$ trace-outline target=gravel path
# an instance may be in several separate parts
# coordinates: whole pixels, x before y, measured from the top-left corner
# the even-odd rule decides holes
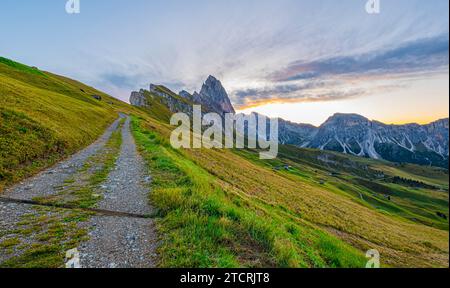
[[[18,184],[6,189],[2,196],[16,199],[31,200],[36,197],[44,197],[53,195],[57,193],[56,188],[63,185],[65,181],[79,169],[80,169],[89,157],[97,153],[106,143],[112,134],[117,128],[119,124],[120,118],[113,123],[99,139],[89,146],[81,151],[75,154],[68,159],[63,161],[31,178],[25,180]],[[125,116],[121,115],[122,119]]]
[[[122,128],[122,143],[120,155],[116,162],[116,167],[110,174],[107,180],[102,187],[106,190],[104,194],[104,200],[99,204],[99,208],[107,210],[147,215],[152,213],[152,209],[148,204],[148,198],[150,177],[146,175],[145,163],[137,151],[135,142],[130,130],[130,119],[127,118]]]
[[[93,228],[90,234],[90,240],[80,247],[81,267],[104,268],[141,268],[154,267],[156,243],[156,235],[153,219],[144,219],[117,217],[91,217],[89,224]],[[122,144],[121,151],[114,170],[110,174],[107,181],[102,186],[104,198],[99,204],[99,208],[114,211],[125,212],[148,215],[152,213],[152,209],[148,204],[148,198],[150,177],[145,174],[144,162],[137,151],[135,142],[130,130],[130,119],[128,116],[122,128]]]
[[[130,117],[121,115],[95,143],[49,169],[6,190],[3,197],[25,200],[31,200],[37,197],[44,197],[57,195],[61,186],[72,177],[81,177],[77,173],[90,158],[102,152],[112,133],[118,129],[121,119],[126,118],[121,130],[122,140],[120,151],[113,170],[109,174],[107,180],[98,187],[95,192],[103,196],[97,207],[103,209],[118,212],[126,212],[141,215],[150,215],[153,211],[148,202],[151,178],[146,173],[145,163],[137,151],[135,142],[130,130]],[[81,267],[86,268],[148,268],[155,267],[157,238],[154,220],[147,218],[137,218],[120,216],[92,216],[85,222],[80,222],[79,228],[87,228],[89,232],[89,240],[81,243],[79,248]],[[16,232],[24,216],[31,215],[30,220],[37,221],[41,215],[36,209],[40,207],[23,204],[4,203],[0,202],[0,243],[17,236]],[[20,244],[8,249],[0,249],[0,265],[3,261],[20,256],[24,251],[20,249]],[[19,236],[22,244],[33,244],[35,233]],[[64,213],[54,209],[56,212],[48,212],[48,216],[64,217]]]
[[[92,217],[90,224],[95,229],[89,234],[90,240],[84,243],[79,247],[80,255],[81,268],[151,268],[155,266],[156,252],[155,254],[157,240],[154,233],[155,229],[152,219],[144,219],[117,217]]]
[[[30,178],[26,179],[20,183],[6,189],[1,196],[21,200],[31,200],[36,197],[41,197],[54,195],[58,193],[58,187],[62,186],[66,180],[73,176],[84,164],[91,156],[100,152],[110,138],[113,132],[119,127],[120,119],[126,116],[120,115],[119,119],[109,126],[102,136],[89,146],[68,158],[45,170]],[[11,239],[20,238],[21,245],[26,244],[32,244],[36,243],[34,231],[25,235],[17,235],[17,231],[22,228],[20,224],[24,219],[23,217],[29,215],[35,215],[33,220],[37,221],[40,214],[37,210],[38,206],[34,206],[26,204],[4,203],[0,201],[0,243],[4,243],[5,240]],[[0,264],[6,260],[23,254],[23,249],[19,249],[15,247],[9,251],[6,249],[0,249]]]
[[[0,203],[0,241],[2,244],[4,240],[15,238],[15,234],[10,232],[19,229],[17,224],[23,220],[23,215],[38,215],[31,205],[22,205],[11,203]],[[15,257],[21,254],[20,251],[15,250],[6,252],[5,249],[0,249],[0,263],[2,263],[10,258]]]

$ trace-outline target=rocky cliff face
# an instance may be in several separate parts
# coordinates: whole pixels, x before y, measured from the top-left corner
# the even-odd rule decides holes
[[[298,134],[302,134],[301,141],[291,138],[283,143],[304,147],[335,151],[358,156],[389,160],[393,162],[405,162],[426,165],[432,165],[444,167],[448,167],[449,149],[449,143],[448,119],[440,120],[427,125],[410,124],[404,125],[388,125],[375,121],[371,121],[364,117],[356,114],[335,114],[319,127],[314,129],[297,126],[292,130]],[[284,139],[287,129],[280,129],[280,139]]]
[[[424,141],[424,145],[429,149],[435,151],[441,155],[445,155],[449,156],[449,118],[445,119],[441,119],[430,124],[424,126],[425,131],[426,130],[425,134],[429,135],[431,138]]]
[[[317,127],[309,124],[303,124],[295,123],[281,119],[278,119],[279,123],[279,140],[280,144],[285,144],[298,143],[298,146],[303,147],[307,144],[309,139],[313,138],[317,131]]]
[[[194,102],[193,99],[193,95],[192,95],[188,92],[184,90],[183,90],[179,92],[179,95],[184,98],[190,101]]]
[[[193,107],[193,103],[188,101],[177,95],[165,87],[151,84],[149,91],[141,89],[138,93],[135,91],[131,93],[130,100],[130,104],[138,107],[149,108],[153,108],[150,106],[155,105],[155,101],[157,101],[165,106],[173,113],[182,112],[192,116]]]
[[[141,107],[146,107],[148,104],[146,97],[144,95],[144,91],[142,90],[138,91],[140,92],[134,91],[132,92],[130,98],[130,104],[134,106]]]
[[[195,93],[191,96],[193,101],[202,105],[205,106],[208,111],[215,112],[222,115],[226,113],[236,113],[231,103],[226,91],[219,80],[210,75],[203,85],[200,93],[194,92]],[[187,91],[186,93],[182,91],[183,95],[189,97]]]

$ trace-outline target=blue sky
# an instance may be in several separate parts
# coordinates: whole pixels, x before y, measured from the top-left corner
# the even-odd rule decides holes
[[[370,118],[392,123],[425,122],[448,116],[448,82],[449,0],[381,0],[381,14],[368,15],[365,10],[366,0],[266,0],[189,0],[81,0],[81,14],[70,15],[65,12],[65,0],[0,0],[0,55],[83,81],[126,101],[131,90],[147,87],[149,83],[164,84],[174,90],[199,90],[203,81],[211,74],[221,79],[236,107],[244,112],[257,111],[273,116],[280,116],[293,121],[319,124],[335,112],[359,113]]]

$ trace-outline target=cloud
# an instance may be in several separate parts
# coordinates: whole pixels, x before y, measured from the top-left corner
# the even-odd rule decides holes
[[[112,84],[113,86],[126,88],[130,88],[134,86],[135,84],[136,79],[136,75],[127,75],[123,73],[109,73],[101,75],[100,74],[100,79],[105,82]]]
[[[353,98],[363,96],[366,90],[356,87],[344,88],[339,86],[343,83],[336,81],[315,81],[310,82],[291,84],[276,84],[270,87],[255,88],[236,91],[233,95],[234,103],[237,109],[245,109],[255,107],[266,104],[282,103],[333,101]]]
[[[284,99],[288,101],[310,99],[340,99],[352,91],[369,91],[365,83],[388,76],[406,75],[410,73],[433,73],[439,69],[448,69],[448,20],[448,1],[399,0],[383,2],[382,13],[376,16],[365,13],[365,0],[318,1],[308,0],[189,1],[135,0],[131,6],[127,1],[109,1],[107,6],[101,1],[87,1],[81,17],[69,17],[64,13],[49,13],[50,9],[60,9],[50,0],[28,2],[26,10],[19,1],[6,1],[3,11],[30,11],[29,17],[17,17],[16,13],[4,13],[0,19],[0,29],[4,39],[11,39],[1,44],[0,51],[3,55],[78,79],[124,100],[128,99],[130,91],[148,87],[149,83],[163,84],[176,91],[183,89],[190,91],[198,90],[209,74],[216,75],[230,93],[233,104],[254,103],[259,100]],[[39,21],[37,15],[48,15],[46,21]]]
[[[342,56],[334,57],[310,62],[301,60],[293,62],[285,69],[277,72],[272,75],[272,80],[279,82],[288,81],[294,81],[302,79],[311,79],[329,76],[340,76],[357,74],[360,75],[391,75],[419,73],[441,72],[448,69],[449,57],[449,44],[448,35],[442,35],[437,37],[420,39],[415,41],[406,43],[398,47],[379,51],[377,50],[360,55]]]
[[[431,75],[448,72],[449,55],[449,42],[447,34],[436,37],[419,39],[411,42],[406,42],[396,47],[377,50],[362,54],[337,56],[311,61],[298,60],[291,63],[287,67],[269,75],[264,86],[237,90],[233,92],[232,97],[236,105],[241,109],[272,103],[293,102],[334,101],[352,98],[399,89],[403,89],[416,80]]]
[[[290,103],[313,102],[334,101],[354,98],[359,97],[366,93],[362,90],[355,89],[350,91],[331,91],[324,93],[320,94],[312,93],[296,93],[296,95],[283,97],[267,97],[263,98],[258,96],[250,96],[243,98],[238,102],[236,103],[236,107],[238,110],[242,110],[256,107],[269,104],[283,104]]]
[[[324,87],[326,84],[322,81],[317,81],[301,84],[285,84],[277,85],[267,88],[256,89],[254,88],[236,91],[235,96],[239,98],[245,98],[249,96],[255,96],[257,95],[263,98],[272,96],[273,95],[280,95],[291,94],[291,93],[303,90],[308,90],[316,88]]]

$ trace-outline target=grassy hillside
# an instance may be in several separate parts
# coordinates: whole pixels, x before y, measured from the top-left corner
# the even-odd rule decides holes
[[[73,80],[46,72],[0,57],[0,194],[4,186],[18,181],[54,163],[58,160],[69,155],[90,143],[100,136],[108,125],[118,117],[117,111],[129,109],[125,104],[88,86]],[[93,95],[101,96],[101,101],[94,99]]]
[[[331,191],[345,195],[366,206],[384,213],[396,215],[417,223],[422,223],[426,225],[448,230],[448,221],[438,215],[443,214],[448,218],[448,170],[440,168],[419,166],[410,164],[404,165],[396,164],[384,161],[379,161],[330,152],[305,149],[289,146],[282,146],[280,149],[279,160],[286,164],[290,165],[289,174],[300,176],[305,180],[309,180],[313,184],[318,184],[322,187],[326,187]],[[278,165],[272,162],[272,166]]]
[[[448,191],[432,191],[440,195],[436,197],[427,195],[425,191],[420,191],[410,210],[395,202],[408,201],[401,194],[390,207],[400,206],[405,214],[389,212],[387,208],[370,204],[360,198],[359,191],[363,191],[366,196],[373,194],[354,179],[364,179],[377,171],[365,172],[361,167],[340,164],[345,177],[336,178],[337,173],[325,163],[308,159],[316,159],[322,151],[283,147],[279,159],[272,161],[260,161],[254,151],[200,150],[181,150],[173,151],[168,143],[170,128],[146,117],[135,123],[136,133],[153,174],[163,171],[162,182],[156,181],[152,200],[161,210],[161,230],[167,233],[161,251],[164,256],[171,252],[167,260],[163,259],[162,266],[182,266],[194,263],[201,266],[215,265],[220,267],[219,259],[228,259],[227,265],[239,264],[244,266],[261,265],[313,267],[361,267],[363,253],[370,249],[377,249],[381,252],[383,265],[398,267],[448,267],[448,221],[440,220],[434,215],[423,216],[426,225],[412,218],[413,210],[433,199],[438,210],[448,214]],[[181,183],[163,181],[170,178],[165,173],[181,173]],[[367,161],[375,166],[392,167],[382,162],[356,158],[361,164]],[[244,248],[248,255],[260,255],[258,259],[239,259]],[[286,158],[285,154],[298,159],[298,164]],[[201,252],[197,255],[192,253],[192,247],[197,247]],[[287,164],[292,165],[288,170],[276,170]],[[407,190],[411,195],[403,191],[409,198],[414,199],[413,191]],[[347,156],[332,153],[347,160]],[[182,256],[178,251],[187,251]],[[381,197],[371,195],[375,200]]]
[[[281,146],[278,160],[260,161],[255,150],[228,150],[202,149],[173,150],[168,141],[172,128],[167,124],[171,113],[155,95],[147,95],[152,102],[150,108],[143,110],[137,109],[73,80],[35,69],[0,57],[0,185],[8,185],[34,173],[94,141],[117,116],[118,111],[133,114],[132,129],[139,148],[146,161],[153,180],[149,201],[158,209],[157,220],[160,238],[159,255],[159,267],[365,267],[365,251],[376,248],[381,252],[381,264],[386,267],[448,267],[449,240],[448,221],[438,216],[437,211],[448,217],[448,170],[411,165],[395,165],[388,162],[353,157],[337,153]],[[100,102],[93,95],[101,96]]]
[[[251,198],[247,191],[241,191],[231,183],[225,183],[185,153],[172,149],[166,138],[157,132],[168,132],[165,127],[148,120],[134,118],[133,130],[153,176],[153,189],[150,200],[159,210],[159,228],[162,233],[162,244],[159,249],[160,258],[160,266],[165,267],[364,267],[365,259],[361,252],[340,240],[315,227],[264,201]],[[245,165],[245,159],[238,160]],[[212,162],[218,159],[210,158]],[[204,151],[206,157],[210,155]]]

